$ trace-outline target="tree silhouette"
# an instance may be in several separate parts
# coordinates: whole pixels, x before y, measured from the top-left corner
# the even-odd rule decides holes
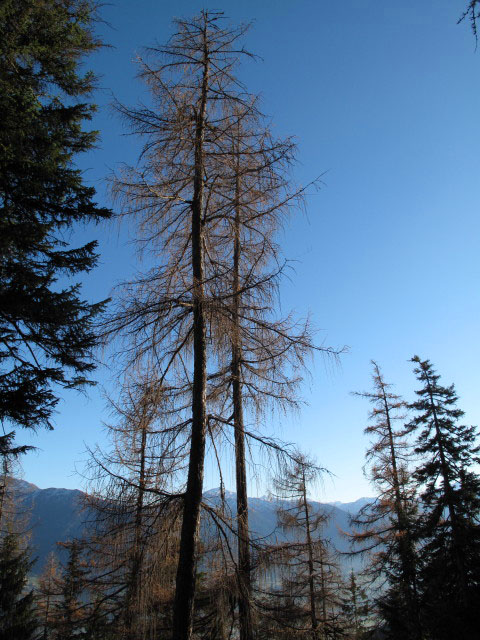
[[[8,532],[2,538],[0,545],[0,640],[30,640],[36,637],[36,633],[38,622],[36,618],[34,595],[33,590],[25,593],[29,571],[34,563],[29,558],[29,549],[20,550],[18,535],[12,532]]]
[[[409,406],[416,413],[408,426],[417,431],[416,452],[421,461],[415,472],[415,477],[421,488],[422,512],[421,516],[422,566],[421,576],[423,604],[430,633],[437,638],[472,638],[479,624],[480,528],[478,521],[480,510],[480,478],[473,468],[479,461],[480,448],[476,443],[476,429],[458,423],[465,413],[456,406],[458,399],[453,385],[444,388],[439,382],[440,378],[429,361],[415,356],[412,360],[416,365],[414,371],[422,387],[416,391],[418,399]]]
[[[373,391],[354,394],[369,400],[373,407],[369,416],[371,422],[364,432],[373,438],[366,455],[368,475],[379,496],[372,504],[367,504],[351,520],[354,530],[350,540],[356,547],[354,553],[369,554],[368,572],[373,581],[386,581],[386,588],[379,598],[380,609],[393,637],[419,640],[423,639],[419,606],[418,581],[418,561],[416,547],[417,502],[409,464],[411,449],[406,439],[412,428],[403,425],[407,405],[402,398],[391,391],[391,385],[386,382],[377,363],[373,361]]]
[[[93,34],[95,3],[88,0],[62,0],[54,3],[32,0],[8,0],[0,6],[0,106],[3,124],[0,133],[0,420],[5,430],[8,425],[35,429],[39,427],[52,428],[51,416],[58,401],[56,387],[79,388],[85,385],[94,366],[91,352],[97,341],[92,322],[103,308],[103,303],[92,304],[82,299],[79,284],[69,284],[63,279],[89,271],[97,264],[96,241],[74,248],[68,243],[68,235],[74,224],[96,221],[110,216],[110,211],[94,204],[94,189],[85,185],[81,171],[73,164],[75,155],[94,147],[98,134],[83,130],[83,124],[91,118],[94,107],[84,102],[93,89],[94,77],[79,70],[84,56],[101,46]]]

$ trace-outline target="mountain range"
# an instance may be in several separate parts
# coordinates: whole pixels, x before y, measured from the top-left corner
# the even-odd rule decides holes
[[[82,535],[87,515],[82,506],[83,493],[78,490],[55,488],[40,489],[33,484],[13,478],[11,488],[18,511],[28,515],[31,534],[30,545],[37,560],[32,570],[34,575],[41,572],[48,554],[58,548],[56,543],[65,542]],[[344,552],[349,549],[348,539],[342,532],[350,532],[350,516],[358,512],[360,508],[372,500],[371,498],[361,498],[355,502],[347,503],[336,502],[327,504],[311,501],[312,513],[322,512],[330,516],[323,532],[323,537],[327,538],[338,551]],[[267,498],[249,498],[249,519],[252,538],[269,542],[282,541],[290,538],[291,534],[278,528],[277,523],[277,510],[280,503]],[[220,493],[218,489],[212,489],[204,493],[204,500],[214,505],[220,502]],[[234,513],[236,506],[236,493],[226,491],[225,496],[226,508]]]

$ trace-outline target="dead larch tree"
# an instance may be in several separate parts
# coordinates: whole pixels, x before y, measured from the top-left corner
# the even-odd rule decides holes
[[[147,60],[140,60],[141,75],[150,89],[153,105],[133,109],[117,106],[133,132],[146,137],[138,168],[127,168],[114,180],[114,191],[123,206],[123,213],[136,215],[139,222],[137,240],[151,267],[125,285],[107,331],[124,337],[125,368],[148,362],[159,372],[158,383],[169,392],[171,433],[189,450],[183,490],[177,481],[178,491],[184,502],[174,609],[173,636],[185,640],[192,632],[197,550],[207,437],[219,438],[233,428],[236,461],[239,606],[241,640],[251,640],[253,633],[251,598],[246,463],[246,439],[273,444],[245,427],[245,409],[258,415],[267,404],[295,405],[297,388],[305,358],[313,347],[308,323],[296,322],[293,317],[279,318],[275,308],[278,280],[285,266],[279,259],[274,237],[286,212],[301,199],[304,189],[289,189],[288,169],[294,155],[291,141],[274,141],[253,99],[233,75],[240,56],[248,54],[236,44],[246,28],[223,28],[222,14],[203,12],[196,19],[177,21],[177,31],[166,46],[152,49]]]
[[[203,12],[196,19],[177,21],[177,31],[166,46],[152,49],[150,61],[141,61],[141,74],[151,90],[154,106],[135,109],[119,108],[134,132],[146,136],[141,169],[127,169],[115,184],[116,193],[125,203],[125,212],[137,214],[140,220],[140,243],[145,240],[157,261],[148,274],[126,287],[125,306],[119,309],[113,324],[114,330],[123,331],[132,339],[127,350],[130,362],[141,360],[147,354],[162,372],[163,379],[170,377],[181,424],[190,448],[186,485],[183,494],[183,514],[174,608],[173,634],[175,638],[189,638],[192,627],[196,572],[196,554],[203,484],[207,418],[207,363],[211,332],[209,328],[210,316],[213,312],[212,291],[215,287],[216,267],[207,257],[213,252],[214,231],[222,216],[218,214],[219,201],[215,196],[215,186],[221,175],[224,151],[219,143],[230,125],[225,118],[225,108],[233,103],[243,104],[243,90],[232,74],[239,56],[246,52],[234,49],[245,28],[223,28],[222,14]]]

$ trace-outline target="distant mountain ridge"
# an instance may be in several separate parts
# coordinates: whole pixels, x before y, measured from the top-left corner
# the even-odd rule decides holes
[[[289,539],[289,535],[277,527],[277,510],[283,501],[277,501],[266,498],[249,497],[248,501],[249,505],[249,523],[252,537],[269,541]],[[341,550],[345,550],[345,540],[339,536],[339,531],[349,531],[349,514],[336,505],[320,503],[315,501],[309,501],[314,513],[321,511],[329,515],[329,521],[324,531],[325,537],[338,543]],[[236,493],[229,491],[225,491],[225,502],[233,516],[236,509]],[[204,493],[204,499],[215,504],[220,501],[220,493],[217,488]]]
[[[30,514],[31,542],[33,553],[38,559],[33,569],[34,574],[40,573],[49,553],[56,550],[58,542],[65,542],[82,535],[88,515],[82,506],[84,494],[80,491],[58,488],[41,489],[31,483],[13,478],[11,486],[15,501],[21,511]],[[321,510],[331,516],[323,534],[339,551],[344,552],[349,548],[348,539],[341,533],[350,531],[350,515],[354,514],[365,504],[373,499],[361,498],[355,502],[343,504],[339,502],[325,504],[314,501],[310,502],[315,513]],[[271,542],[289,539],[290,535],[277,528],[277,513],[278,503],[266,498],[249,498],[249,521],[253,539]],[[226,490],[225,495],[226,508],[234,515],[236,508],[236,493]],[[220,489],[212,489],[204,493],[204,499],[214,505],[220,502]]]
[[[355,501],[346,503],[344,503],[337,501],[327,503],[327,504],[335,506],[348,513],[352,515],[356,515],[362,508],[368,504],[371,504],[375,499],[371,497],[361,497]]]
[[[57,542],[65,542],[73,539],[81,534],[84,528],[85,515],[82,504],[83,493],[78,490],[55,488],[40,489],[34,484],[17,479],[12,479],[10,486],[18,512],[28,517],[28,524],[30,531],[30,546],[37,560],[31,572],[37,574],[41,572],[49,552],[57,550]]]

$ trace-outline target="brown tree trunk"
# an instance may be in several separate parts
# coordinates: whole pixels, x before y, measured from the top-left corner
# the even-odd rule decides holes
[[[419,610],[419,597],[417,587],[416,570],[414,565],[413,552],[413,545],[409,529],[406,523],[406,517],[400,489],[400,482],[397,463],[397,458],[390,415],[390,410],[383,381],[380,375],[379,369],[376,370],[380,381],[389,440],[390,457],[392,466],[393,484],[395,496],[395,510],[398,522],[400,534],[400,549],[402,572],[405,579],[405,596],[409,613],[410,619],[406,621],[406,627],[412,631],[412,637],[415,640],[421,640],[423,636]]]
[[[325,565],[325,556],[323,544],[320,548],[320,577],[321,583],[322,605],[322,636],[324,639],[327,638],[327,618],[326,595],[326,588]],[[334,631],[337,629],[334,627]]]
[[[125,606],[125,635],[127,640],[134,640],[138,635],[135,624],[138,613],[135,601],[138,594],[138,588],[139,584],[143,553],[141,537],[142,537],[143,514],[145,487],[145,469],[147,434],[146,408],[142,407],[143,413],[141,425],[140,466],[137,498],[135,507],[134,532],[134,546]]]
[[[43,627],[42,640],[48,640],[49,634],[51,630],[50,621],[50,590],[47,594],[44,612],[43,621]]]
[[[185,492],[174,605],[173,612],[173,640],[189,640],[192,634],[196,577],[196,550],[198,538],[203,484],[206,430],[206,328],[204,292],[203,201],[204,143],[209,67],[206,26],[205,22],[204,37],[204,66],[200,102],[196,115],[194,192],[191,206],[192,216],[191,236],[192,252],[193,301],[193,354],[194,362],[192,400],[192,421],[190,451],[187,484]]]
[[[237,509],[238,562],[239,602],[239,620],[240,640],[252,640],[254,636],[251,603],[251,568],[248,511],[245,447],[245,440],[241,372],[241,364],[242,352],[239,327],[239,315],[240,295],[239,272],[241,247],[240,240],[240,213],[239,194],[240,188],[238,170],[237,165],[235,214],[234,229],[233,300],[233,321],[232,362],[231,367],[233,395],[233,413],[235,452]]]
[[[307,500],[305,475],[303,471],[303,482],[302,486],[305,516],[308,553],[309,584],[310,606],[310,613],[312,630],[316,631],[318,624],[316,613],[315,592],[314,575],[313,549],[310,526],[310,517],[308,504]],[[323,596],[324,605],[325,607],[325,599]],[[323,558],[322,560],[322,571],[323,569]]]

